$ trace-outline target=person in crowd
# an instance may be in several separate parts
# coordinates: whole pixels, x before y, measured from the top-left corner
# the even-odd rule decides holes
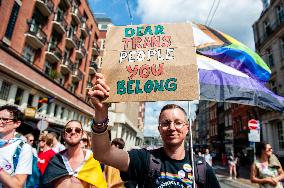
[[[21,138],[15,137],[16,128],[20,126],[23,119],[23,114],[17,107],[9,105],[5,105],[0,107],[0,188],[5,187],[24,187],[27,179],[28,175],[32,174],[32,162],[33,158],[32,149],[30,145],[26,143],[23,144],[23,140]],[[20,144],[22,144],[20,153],[17,160],[17,164],[13,161],[16,151]]]
[[[235,155],[236,157],[236,175],[237,173],[236,177],[239,178],[240,176],[240,171],[239,173],[240,167],[240,159],[241,155],[239,152]]]
[[[38,167],[42,175],[43,175],[46,168],[50,159],[56,154],[52,148],[53,140],[53,134],[49,133],[46,135],[40,135],[39,140],[39,147],[41,152],[39,152],[38,157]]]
[[[200,157],[202,157],[202,154],[199,150],[198,155]]]
[[[236,169],[236,165],[237,161],[233,153],[231,151],[228,157],[228,161],[229,169],[230,176],[229,179],[236,179],[237,175],[236,172],[237,174]]]
[[[221,156],[222,165],[225,166],[227,162],[227,157],[225,153],[222,153]]]
[[[90,149],[91,147],[90,136],[86,133],[88,132],[84,131],[83,134],[81,141],[81,147],[85,149]]]
[[[107,182],[108,188],[122,188],[124,187],[124,183],[121,179],[120,175],[120,171],[117,169],[111,166],[106,165],[104,170],[105,176]],[[116,138],[112,140],[111,145],[113,147],[120,148],[118,149],[123,149],[125,145],[125,143],[123,139],[121,138]]]
[[[80,144],[83,134],[83,128],[81,122],[76,120],[72,120],[66,123],[64,130],[63,138],[67,145],[67,149],[58,153],[50,160],[48,165],[42,178],[42,187],[51,188],[49,187],[56,188],[72,188],[87,188],[91,187],[102,188],[106,188],[106,182],[102,171],[99,162],[94,159],[92,151],[87,149],[83,149]]]
[[[261,142],[256,145],[256,149],[255,156],[256,154],[256,159],[252,165],[251,168],[251,176],[250,178],[252,183],[258,183],[260,186],[260,188],[283,188],[281,181],[282,180],[284,179],[284,173],[281,165],[279,161],[275,155],[274,156],[272,148],[270,144],[263,142]]]
[[[131,180],[137,181],[139,187],[163,187],[167,185],[167,187],[177,187],[177,183],[181,187],[192,187],[193,183],[195,183],[200,187],[210,187],[219,188],[220,186],[218,181],[211,167],[204,161],[199,161],[199,165],[203,164],[206,171],[203,175],[206,174],[206,182],[197,182],[198,178],[196,178],[196,182],[193,182],[192,163],[189,152],[186,152],[184,145],[187,133],[189,132],[189,124],[187,120],[187,116],[185,110],[180,106],[173,104],[167,105],[163,107],[160,113],[158,121],[159,124],[158,129],[163,141],[163,147],[152,151],[150,151],[143,149],[135,149],[128,152],[111,146],[109,142],[108,133],[108,104],[102,102],[109,96],[110,87],[106,83],[104,77],[101,73],[97,73],[94,87],[88,93],[92,103],[93,103],[96,115],[91,123],[92,133],[92,146],[95,158],[107,165],[110,165],[120,170],[121,174],[122,180],[126,181]],[[150,157],[157,159],[159,165],[154,173],[148,173],[152,170],[148,168],[152,164]],[[195,174],[195,177],[203,176],[201,174]],[[176,178],[172,178],[174,174]]]
[[[52,149],[53,149],[55,153],[57,153],[61,151],[65,150],[65,146],[58,141],[58,135],[54,132],[49,133],[53,135],[53,145]]]
[[[208,148],[207,150],[206,148],[204,157],[206,162],[211,166],[212,166],[212,156],[211,156]]]
[[[35,139],[33,134],[29,133],[25,135],[24,135],[26,139],[26,141],[30,146],[31,144],[33,154],[35,157],[39,157],[38,156],[36,148],[33,147],[35,142]]]

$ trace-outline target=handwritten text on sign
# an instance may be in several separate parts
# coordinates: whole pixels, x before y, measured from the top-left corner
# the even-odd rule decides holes
[[[111,87],[110,96],[106,102],[148,101],[169,100],[194,100],[198,99],[198,91],[197,68],[193,41],[192,28],[190,24],[158,24],[154,25],[118,26],[112,26],[108,32],[105,45],[106,47],[103,59],[102,72],[106,77],[107,84]]]
[[[144,86],[141,86],[140,80],[133,80],[137,76],[144,79],[149,77],[150,73],[155,76],[161,76],[164,72],[164,63],[160,63],[165,61],[174,59],[174,48],[170,48],[171,44],[171,36],[167,35],[164,30],[164,26],[160,25],[154,26],[145,26],[147,27],[139,26],[135,29],[131,28],[125,28],[124,33],[124,37],[122,41],[125,50],[120,52],[119,63],[122,63],[127,60],[129,63],[149,61],[156,61],[160,62],[151,66],[147,64],[137,65],[135,64],[126,66],[127,71],[129,74],[129,81],[121,80],[117,82],[117,94],[122,95],[126,93],[129,94],[133,94],[148,93],[167,90],[168,91],[175,91],[177,88],[177,78],[169,78],[166,80],[152,80],[150,79],[145,82]],[[148,49],[150,48],[156,48],[154,49]]]

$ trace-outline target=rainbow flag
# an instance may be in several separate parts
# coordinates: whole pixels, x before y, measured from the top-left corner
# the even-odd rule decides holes
[[[50,96],[42,98],[37,102],[42,103],[46,103],[47,104],[53,101],[54,99],[54,97]]]
[[[271,72],[269,68],[259,55],[254,52],[246,46],[233,38],[223,33],[200,24],[193,24],[194,39],[196,47],[198,70],[199,74],[200,92],[200,100],[213,100],[219,102],[228,102],[259,106],[263,108],[268,108],[280,111],[284,111],[284,98],[275,94],[265,87],[265,85],[269,79]]]

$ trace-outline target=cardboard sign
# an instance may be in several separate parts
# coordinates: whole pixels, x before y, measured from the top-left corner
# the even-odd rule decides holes
[[[199,100],[198,71],[191,24],[187,23],[182,24],[164,24],[148,25],[116,26],[110,27],[107,33],[106,43],[106,47],[103,58],[102,65],[102,72],[106,78],[107,84],[111,87],[110,96],[106,102],[152,101],[175,100]]]

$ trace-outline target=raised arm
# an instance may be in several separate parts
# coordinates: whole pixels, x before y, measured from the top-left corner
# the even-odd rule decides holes
[[[96,73],[96,81],[91,91],[87,92],[95,108],[95,112],[94,123],[92,134],[92,148],[95,159],[99,161],[104,163],[104,164],[112,166],[122,171],[127,171],[129,164],[129,156],[127,152],[123,150],[113,147],[111,147],[108,132],[104,131],[104,127],[98,126],[98,125],[106,120],[108,116],[108,104],[102,102],[109,97],[109,93],[110,89],[108,85],[105,82],[104,76],[100,73]]]

